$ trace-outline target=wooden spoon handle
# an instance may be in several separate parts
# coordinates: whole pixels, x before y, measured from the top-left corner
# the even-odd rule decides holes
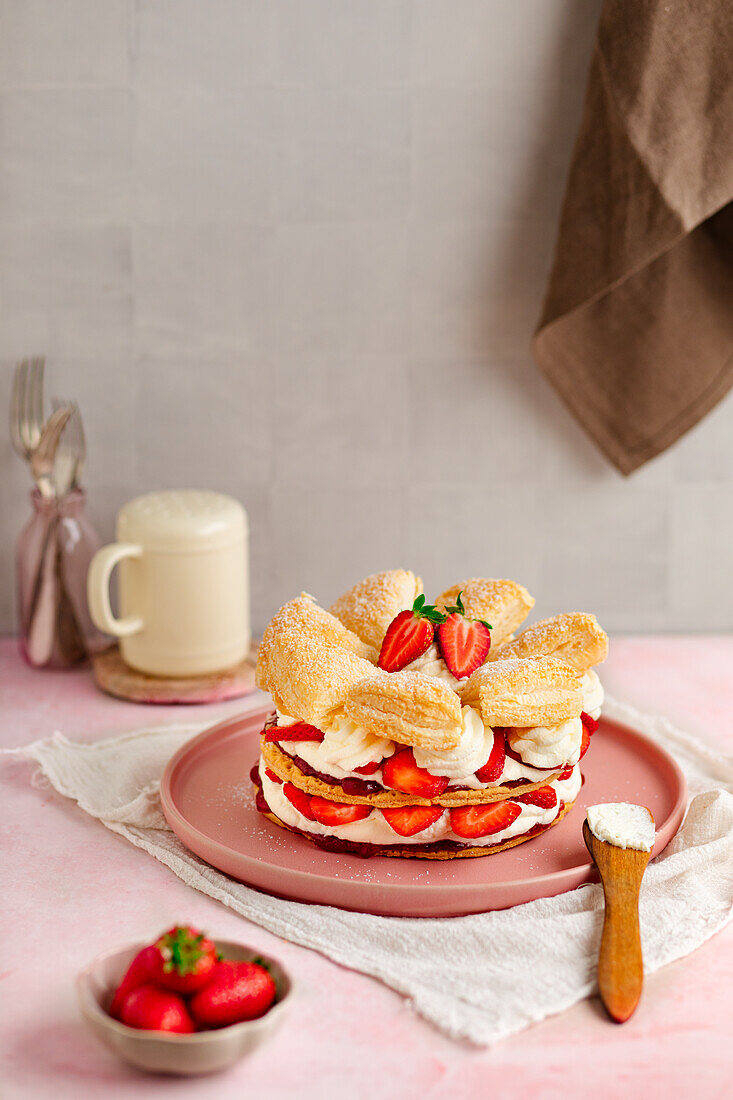
[[[624,1022],[632,1015],[640,999],[643,983],[643,967],[638,908],[640,882],[635,882],[627,879],[608,888],[604,881],[604,891],[606,895],[605,913],[598,967],[598,981],[600,995],[609,1014],[615,1022]]]

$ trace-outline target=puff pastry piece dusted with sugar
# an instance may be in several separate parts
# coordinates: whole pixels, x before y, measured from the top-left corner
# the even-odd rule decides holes
[[[438,597],[435,604],[440,608],[455,605],[458,595],[462,592],[462,600],[466,614],[469,618],[484,620],[491,624],[492,646],[497,646],[510,637],[513,632],[524,620],[534,605],[534,599],[523,586],[511,580],[498,579],[472,578],[453,586]]]
[[[297,627],[276,630],[263,640],[259,648],[257,666],[257,685],[271,694],[276,706],[281,712],[318,727],[322,720],[342,704],[351,686],[376,672],[372,663],[337,645],[330,645],[315,641]]]
[[[300,596],[290,601],[281,607],[268,625],[263,635],[262,645],[268,645],[272,637],[284,630],[296,629],[313,642],[321,644],[339,646],[365,659],[376,662],[379,653],[351,631],[337,618],[319,606],[309,594],[303,592]]]
[[[580,613],[564,613],[533,624],[512,640],[489,652],[489,661],[503,661],[509,659],[555,656],[581,673],[605,660],[608,650],[608,637],[592,614]]]
[[[378,671],[350,688],[346,696],[344,708],[348,716],[374,734],[389,737],[402,744],[439,750],[451,749],[459,744],[461,733],[461,702],[459,696],[442,681],[419,672],[404,671],[392,673]]]
[[[468,680],[462,694],[464,704],[477,704],[484,723],[489,726],[530,727],[556,724],[569,718],[579,716],[582,710],[583,698],[579,674],[568,665],[554,657],[541,657],[530,659],[515,659],[484,664]]]
[[[411,608],[416,597],[423,592],[422,580],[411,572],[399,569],[370,575],[341,596],[330,608],[330,612],[367,644],[374,647],[378,654],[382,641],[391,622],[400,611]]]

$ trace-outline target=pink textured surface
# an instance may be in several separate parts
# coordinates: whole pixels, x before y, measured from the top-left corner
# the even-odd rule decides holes
[[[43,1098],[184,1096],[217,1100],[243,1096],[295,1097],[371,1096],[375,1081],[382,1100],[486,1095],[551,1100],[585,1096],[606,1100],[620,1096],[722,1097],[731,1095],[730,1017],[733,982],[733,928],[728,927],[692,955],[649,977],[640,1009],[623,1028],[609,1024],[595,998],[484,1051],[454,1043],[414,1016],[403,999],[380,985],[267,933],[186,887],[165,868],[110,833],[53,792],[33,790],[28,766],[5,762],[0,777],[2,804],[0,894],[4,922],[23,957],[22,967],[6,949],[0,973],[0,1093],[4,1100]],[[121,1065],[81,1026],[73,997],[73,977],[95,954],[122,941],[153,934],[176,919],[189,919],[223,937],[247,941],[280,958],[297,979],[300,990],[285,1024],[270,1043],[224,1076],[198,1081],[153,1080]],[[730,752],[733,741],[733,638],[616,638],[602,676],[609,692],[646,710],[665,714],[679,726]],[[89,741],[140,725],[187,721],[214,722],[245,709],[248,700],[194,709],[140,707],[100,695],[85,672],[33,672],[20,663],[13,641],[0,642],[0,742],[9,748],[61,730],[71,738]]]
[[[596,877],[580,830],[586,807],[596,803],[634,800],[640,790],[656,824],[655,855],[669,843],[681,823],[687,800],[686,781],[674,761],[644,736],[604,719],[584,761],[585,782],[571,811],[557,826],[525,843],[484,858],[431,862],[373,857],[367,860],[325,850],[275,825],[257,811],[251,793],[243,803],[241,785],[259,751],[259,714],[226,720],[190,741],[172,758],[161,783],[161,800],[168,823],[191,850],[230,876],[283,897],[391,916],[450,916],[501,909],[574,888]]]

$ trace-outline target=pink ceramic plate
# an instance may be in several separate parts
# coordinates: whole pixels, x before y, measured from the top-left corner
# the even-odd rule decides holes
[[[556,827],[523,844],[488,857],[440,861],[359,857],[326,852],[265,820],[255,809],[249,772],[259,753],[258,735],[269,708],[221,724],[189,741],[168,763],[161,786],[162,807],[170,826],[189,849],[215,867],[243,883],[286,898],[387,915],[412,916],[460,915],[505,907],[560,893],[597,878],[583,841],[582,828],[586,806],[599,802],[628,801],[645,804],[653,812],[657,826],[656,855],[669,843],[682,821],[686,803],[686,780],[674,760],[658,746],[631,728],[603,719],[584,763],[586,781],[572,811]]]

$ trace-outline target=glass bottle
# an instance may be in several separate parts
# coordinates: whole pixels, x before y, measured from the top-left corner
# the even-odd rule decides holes
[[[67,668],[78,664],[108,645],[110,640],[94,626],[89,615],[86,594],[86,577],[91,558],[102,543],[85,512],[85,492],[77,487],[61,498],[44,498],[36,488],[31,492],[32,514],[19,536],[16,548],[16,567],[21,653],[32,667]]]

